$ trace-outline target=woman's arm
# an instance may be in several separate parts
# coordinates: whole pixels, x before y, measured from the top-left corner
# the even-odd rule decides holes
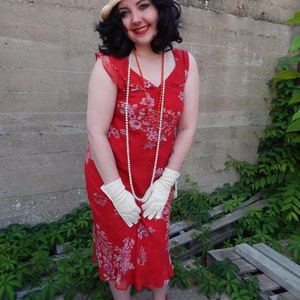
[[[173,150],[168,162],[167,167],[168,168],[175,171],[179,171],[190,148],[193,140],[194,135],[197,125],[198,114],[199,92],[199,76],[197,64],[194,57],[189,53],[189,62],[190,64],[188,76],[185,86],[184,93],[184,108],[177,129],[177,133],[173,148]]]
[[[87,124],[88,140],[90,144],[93,157],[96,167],[105,185],[106,184],[118,179],[119,177],[114,156],[108,140],[107,135],[112,119],[115,108],[117,89],[116,84],[111,79],[103,67],[101,59],[98,59],[95,64],[90,77],[88,91],[87,120]]]
[[[117,88],[103,67],[102,62],[99,58],[93,69],[89,82],[87,116],[87,122],[88,138],[91,148],[91,150],[96,167],[104,183],[100,188],[109,198],[125,223],[130,227],[137,223],[140,218],[140,209],[134,201],[134,196],[126,190],[117,170],[115,159],[110,145],[107,136],[115,109],[117,92]]]

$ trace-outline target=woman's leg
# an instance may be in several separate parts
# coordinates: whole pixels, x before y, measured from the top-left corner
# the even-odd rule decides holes
[[[112,294],[114,298],[114,300],[130,300],[130,298],[131,286],[129,286],[127,290],[119,290],[115,288],[114,282],[109,282],[110,287]]]
[[[152,292],[153,300],[165,300],[166,298],[166,294],[167,286],[165,286],[161,288],[155,288],[151,290]]]

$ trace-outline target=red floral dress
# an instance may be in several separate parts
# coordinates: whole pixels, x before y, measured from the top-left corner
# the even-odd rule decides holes
[[[169,222],[172,192],[166,205],[161,219],[148,220],[142,217],[136,225],[128,227],[115,209],[112,203],[100,189],[103,183],[95,165],[88,145],[86,153],[85,166],[86,188],[93,215],[94,233],[94,260],[98,262],[100,279],[104,281],[114,281],[117,289],[124,290],[133,284],[138,291],[145,287],[149,289],[163,287],[173,274],[173,269],[168,248]],[[134,189],[137,196],[142,197],[150,185],[153,169],[159,126],[159,122],[151,123],[147,114],[147,105],[143,81],[139,74],[131,70],[130,81],[129,114],[128,112],[130,156],[132,174]],[[173,49],[176,65],[173,71],[166,79],[161,141],[155,178],[159,177],[167,164],[173,145],[176,132],[176,126],[182,113],[184,102],[184,87],[189,66],[188,52],[177,49]],[[114,115],[108,134],[108,138],[114,154],[119,174],[127,190],[131,192],[128,173],[128,164],[126,155],[125,128],[125,111],[128,58],[117,58],[96,53],[96,58],[101,59],[105,69],[118,88],[116,104]],[[150,104],[152,109],[157,110],[161,89],[145,79],[146,89],[152,100]],[[141,207],[140,201],[136,200],[137,204]]]

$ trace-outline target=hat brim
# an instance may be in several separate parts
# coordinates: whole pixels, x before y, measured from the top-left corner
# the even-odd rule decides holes
[[[113,8],[120,2],[123,0],[112,0],[110,1],[102,8],[101,12],[101,16],[102,20],[106,21],[109,17]]]

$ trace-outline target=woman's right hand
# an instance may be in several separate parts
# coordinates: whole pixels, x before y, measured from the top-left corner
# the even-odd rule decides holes
[[[110,183],[101,186],[101,190],[105,193],[112,202],[114,206],[126,224],[131,227],[138,222],[141,217],[140,215],[141,211],[137,205],[135,201],[134,197],[130,192],[126,190],[124,185],[122,182],[121,178],[120,178]]]

